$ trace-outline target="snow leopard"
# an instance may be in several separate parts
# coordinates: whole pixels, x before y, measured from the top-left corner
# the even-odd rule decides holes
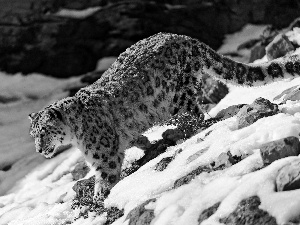
[[[253,86],[259,86],[280,79],[297,76],[300,72],[300,61],[298,55],[291,55],[258,65],[239,63],[219,54],[205,44],[196,39],[187,36],[167,33],[159,33],[137,42],[120,55],[107,71],[94,83],[81,89],[72,97],[68,97],[53,103],[36,113],[31,113],[29,117],[31,121],[30,134],[35,140],[36,151],[48,158],[53,157],[56,152],[68,145],[76,146],[83,154],[87,162],[95,171],[95,178],[94,201],[98,201],[100,197],[107,196],[112,188],[116,185],[120,178],[121,167],[124,159],[124,151],[132,145],[136,137],[158,122],[170,119],[173,115],[187,112],[203,121],[200,96],[202,92],[201,81],[202,74],[206,74],[225,83],[232,83],[236,85]]]

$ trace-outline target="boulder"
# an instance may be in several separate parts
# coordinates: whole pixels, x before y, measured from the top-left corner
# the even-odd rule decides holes
[[[291,137],[284,138],[279,140],[273,141],[265,144],[260,147],[260,151],[263,161],[264,165],[268,165],[275,161],[276,160],[290,156],[296,156],[300,154],[300,146],[299,139],[295,137],[291,136]]]
[[[185,133],[179,129],[167,129],[166,131],[162,133],[162,138],[168,142],[175,143],[175,145],[177,141],[181,139],[184,139],[185,137]]]
[[[251,50],[249,62],[251,63],[258,59],[260,59],[265,56],[266,53],[265,46],[260,43],[259,43],[255,45]]]
[[[240,111],[236,115],[238,119],[238,129],[240,129],[250,125],[257,121],[259,119],[265,117],[271,116],[276,114],[280,111],[278,109],[278,105],[272,103],[268,100],[263,98],[257,98],[252,104],[242,107]]]
[[[276,178],[276,189],[278,192],[281,191],[286,191],[298,189],[300,188],[300,160],[296,160],[290,163],[289,163],[282,168],[280,170]]]
[[[234,212],[233,212],[228,216],[225,218],[220,219],[220,222],[229,225],[277,225],[276,220],[276,219],[267,213],[267,212],[260,209],[259,206],[261,202],[258,196],[252,196],[241,201],[238,205]]]
[[[135,141],[134,139],[133,145],[146,151],[150,149],[152,146],[151,142],[149,140],[146,136],[142,135],[140,135]]]
[[[227,95],[229,91],[227,86],[223,83],[217,80],[216,80],[206,74],[202,76],[202,95],[199,100],[200,100],[201,104],[207,104],[211,103],[215,104],[217,103]]]
[[[278,34],[271,43],[269,43],[266,47],[266,54],[269,61],[283,56],[287,54],[288,52],[296,50],[292,44],[289,40],[286,35],[282,34]]]

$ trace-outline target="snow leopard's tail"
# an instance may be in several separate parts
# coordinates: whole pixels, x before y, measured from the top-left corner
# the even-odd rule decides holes
[[[201,49],[205,56],[203,62],[202,72],[204,72],[221,81],[225,83],[231,83],[240,85],[251,86],[259,86],[279,80],[293,77],[300,76],[300,55],[291,55],[279,58],[265,63],[259,64],[245,64],[236,62],[228,58],[217,53],[208,46],[203,47],[203,43],[200,43]]]

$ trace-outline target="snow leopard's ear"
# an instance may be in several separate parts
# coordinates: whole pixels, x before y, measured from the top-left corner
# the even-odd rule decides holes
[[[31,123],[37,115],[38,114],[33,112],[29,114],[28,117]]]
[[[50,108],[49,111],[49,113],[51,117],[59,119],[61,121],[63,121],[63,117],[62,114],[59,109],[54,108]]]

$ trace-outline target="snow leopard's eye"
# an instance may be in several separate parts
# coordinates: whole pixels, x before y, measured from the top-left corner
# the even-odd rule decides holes
[[[53,108],[49,110],[49,114],[51,118],[56,118],[62,121],[63,119],[61,112],[58,110]]]

